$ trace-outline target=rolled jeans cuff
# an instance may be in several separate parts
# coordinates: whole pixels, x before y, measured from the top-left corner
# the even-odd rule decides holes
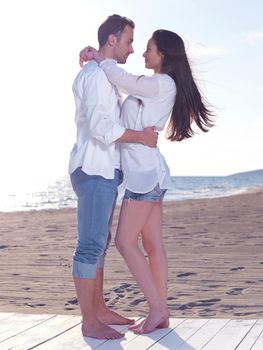
[[[97,268],[104,268],[106,254],[102,254],[104,255],[99,256],[97,263]]]
[[[72,273],[73,277],[82,278],[96,279],[96,274],[97,264],[89,264],[80,262],[74,259],[73,260],[72,269]]]

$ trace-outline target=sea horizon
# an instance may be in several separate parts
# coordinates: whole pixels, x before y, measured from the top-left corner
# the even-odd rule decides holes
[[[167,191],[164,201],[177,201],[206,198],[224,197],[238,194],[263,188],[263,169],[259,169],[225,176],[172,176],[173,188]],[[52,180],[37,184],[36,183],[18,190],[9,190],[5,187],[4,191],[0,189],[0,212],[7,212],[36,210],[51,209],[76,208],[76,197],[72,189],[68,176],[60,176]],[[117,206],[121,203],[124,191],[120,185]]]

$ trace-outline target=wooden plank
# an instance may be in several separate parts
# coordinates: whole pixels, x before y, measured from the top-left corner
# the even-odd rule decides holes
[[[98,347],[99,350],[115,350],[121,347],[122,350],[123,346],[133,339],[138,335],[135,334],[131,331],[129,331],[129,327],[126,327],[123,331],[125,334],[126,335],[122,338],[118,340],[112,340],[103,344],[102,344],[99,346]],[[142,321],[143,318],[137,318],[135,322],[135,324],[137,324]]]
[[[209,342],[202,350],[231,350],[235,349],[249,332],[252,328],[256,322],[255,320],[232,320],[213,338]]]
[[[143,341],[138,339],[147,338],[148,338],[148,335],[139,335],[134,333],[134,332],[127,330],[126,334],[125,332],[125,337],[119,340],[114,340],[104,344],[103,344],[97,348],[100,350],[107,350],[128,349],[145,349],[149,346],[142,347],[141,343],[146,341]],[[151,333],[151,342],[150,346],[152,344],[163,336],[169,332],[177,325],[183,321],[183,319],[170,319],[170,328],[157,330],[155,332]]]
[[[197,350],[201,349],[224,327],[225,327],[228,322],[230,322],[230,319],[211,319],[200,328],[189,338],[178,348],[181,350],[186,350],[190,349],[190,346]]]
[[[262,335],[263,331],[263,320],[257,320],[253,327],[252,327],[250,331],[245,337],[242,341],[240,345],[238,346],[236,350],[239,350],[256,349],[256,343],[258,339],[258,344],[260,344],[260,336]],[[261,344],[260,349],[261,350],[263,349],[263,344]],[[255,347],[252,346],[255,345]]]
[[[174,332],[174,329],[176,329],[186,322],[188,322],[183,319],[171,319],[171,324],[169,328],[162,329],[158,329],[151,333],[143,335],[141,335],[133,339],[133,340],[123,347],[123,349],[127,350],[142,349],[147,349],[150,347],[151,349],[168,349],[165,347],[163,348],[162,345],[163,339],[166,339],[170,334]],[[169,343],[174,348],[174,343],[172,342],[173,343]]]
[[[12,350],[25,349],[30,349],[54,337],[79,324],[81,321],[79,316],[56,315],[55,317],[49,319],[35,327],[29,329],[16,335],[16,336],[9,339],[1,343],[1,350],[6,350],[12,348]]]
[[[73,328],[72,328],[61,334],[52,338],[36,347],[36,350],[76,350],[87,349],[85,350],[95,349],[99,345],[107,341],[106,340],[102,340],[83,337],[81,333],[81,324],[80,324]]]
[[[134,333],[128,329],[126,329],[125,332],[125,336],[122,338],[118,340],[112,340],[109,342],[104,343],[99,346],[98,347],[99,350],[109,350],[124,349],[124,347],[127,343],[131,341],[138,336],[138,335]]]
[[[151,348],[151,350],[159,350],[176,349],[180,346],[190,337],[205,324],[208,322],[208,319],[187,319],[176,327],[169,333]],[[189,350],[195,350],[191,348],[193,347],[188,347]]]
[[[53,349],[60,350],[83,350],[81,349],[89,350],[97,348],[101,349],[105,346],[106,349],[111,349],[107,347],[113,344],[119,344],[121,340],[115,340],[117,341],[112,340],[108,341],[104,339],[101,340],[88,337],[83,337],[81,333],[81,325],[75,327],[60,335],[48,341],[37,347],[37,350],[55,350]],[[128,325],[122,326],[112,325],[111,327],[121,332],[124,332],[128,330]],[[141,318],[135,318],[138,322]],[[117,349],[114,346],[113,349]]]
[[[1,321],[8,318],[13,316],[15,313],[11,312],[0,312],[0,321]],[[0,327],[1,329],[1,324]]]
[[[23,350],[35,348],[37,350],[83,350],[81,349],[89,350],[93,349],[104,350],[145,350],[149,348],[152,350],[165,350],[169,349],[178,350],[235,350],[263,350],[263,319],[259,320],[239,320],[217,319],[170,319],[170,329],[159,329],[149,334],[143,335],[138,335],[128,330],[128,326],[113,326],[113,328],[125,333],[125,337],[118,340],[100,340],[81,336],[81,316],[75,316],[44,314],[28,314],[0,313],[0,349],[5,350],[9,349],[16,350]],[[136,322],[139,322],[140,318],[136,318]]]
[[[44,321],[49,319],[53,317],[55,317],[55,315],[45,314],[40,315],[38,314],[13,314],[12,316],[5,319],[1,320],[0,331],[0,343],[7,339],[27,330],[35,326],[40,324]]]
[[[261,327],[261,332],[257,339],[255,343],[252,347],[251,350],[262,350],[263,348],[263,320],[259,320],[261,321],[257,323],[259,323],[259,327]]]

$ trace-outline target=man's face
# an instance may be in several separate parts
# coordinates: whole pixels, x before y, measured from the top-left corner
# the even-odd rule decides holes
[[[117,61],[117,62],[122,64],[126,63],[126,61],[129,55],[134,52],[132,45],[133,41],[133,28],[131,28],[128,24],[124,29],[117,41],[114,50],[114,57]]]

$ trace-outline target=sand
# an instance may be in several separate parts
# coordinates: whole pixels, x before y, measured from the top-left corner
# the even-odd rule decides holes
[[[164,217],[163,232],[169,263],[169,280],[168,303],[172,317],[263,318],[263,189],[257,191],[229,197],[164,203]],[[61,209],[8,213],[0,213],[0,282],[0,312],[79,314],[71,273],[71,258],[75,246],[76,228],[76,209]],[[107,257],[105,271],[105,297],[109,306],[128,316],[144,316],[147,312],[147,307],[142,295],[112,242]],[[119,209],[117,208],[114,221],[113,234],[115,234],[117,218]]]

